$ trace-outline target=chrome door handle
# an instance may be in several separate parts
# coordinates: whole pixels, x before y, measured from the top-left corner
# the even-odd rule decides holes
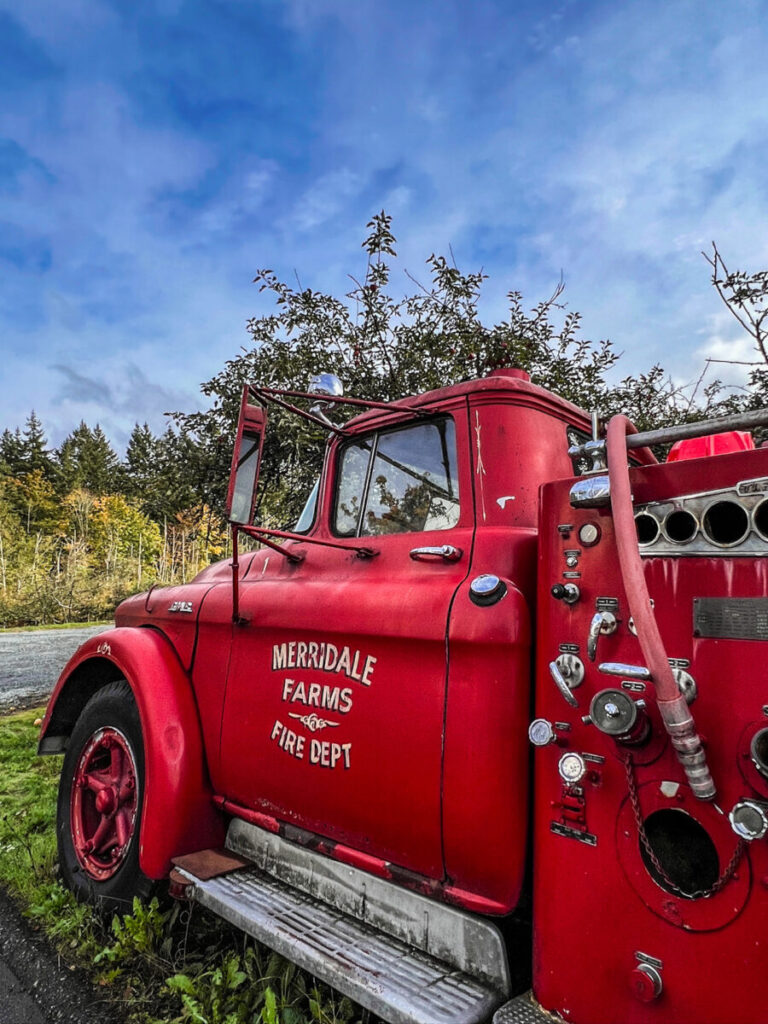
[[[428,560],[441,559],[448,562],[455,562],[462,558],[463,550],[450,544],[446,544],[441,546],[428,546],[411,549],[410,553],[410,557],[415,560]]]

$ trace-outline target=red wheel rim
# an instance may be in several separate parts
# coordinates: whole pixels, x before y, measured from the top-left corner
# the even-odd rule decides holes
[[[70,818],[73,847],[81,867],[95,880],[103,881],[115,874],[128,852],[135,828],[138,797],[138,774],[134,752],[124,734],[115,728],[105,727],[94,733],[83,748],[74,775],[70,801]]]

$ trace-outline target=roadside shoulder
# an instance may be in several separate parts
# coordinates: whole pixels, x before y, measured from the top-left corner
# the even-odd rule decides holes
[[[113,1001],[99,998],[98,993],[81,970],[69,970],[43,934],[33,930],[6,893],[0,890],[0,959],[20,983],[19,1006],[21,1011],[31,998],[48,1024],[103,1024],[107,1018],[114,1024],[121,1024],[122,1018]]]

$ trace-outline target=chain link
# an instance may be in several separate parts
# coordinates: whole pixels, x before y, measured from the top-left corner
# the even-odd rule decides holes
[[[674,894],[687,899],[695,899],[713,896],[723,889],[733,877],[744,852],[746,844],[744,840],[739,838],[732,856],[719,878],[709,889],[686,892],[674,883],[662,866],[659,859],[653,849],[645,829],[631,753],[626,753],[623,759],[625,767],[630,800],[640,841],[653,867],[665,884]]]

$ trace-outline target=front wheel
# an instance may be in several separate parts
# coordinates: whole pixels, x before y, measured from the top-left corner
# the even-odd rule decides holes
[[[64,759],[58,797],[57,830],[60,869],[64,882],[79,898],[96,904],[109,912],[130,910],[134,896],[147,897],[153,884],[139,868],[139,839],[144,786],[144,752],[141,726],[137,707],[128,683],[120,679],[102,688],[88,701],[75,725]]]

